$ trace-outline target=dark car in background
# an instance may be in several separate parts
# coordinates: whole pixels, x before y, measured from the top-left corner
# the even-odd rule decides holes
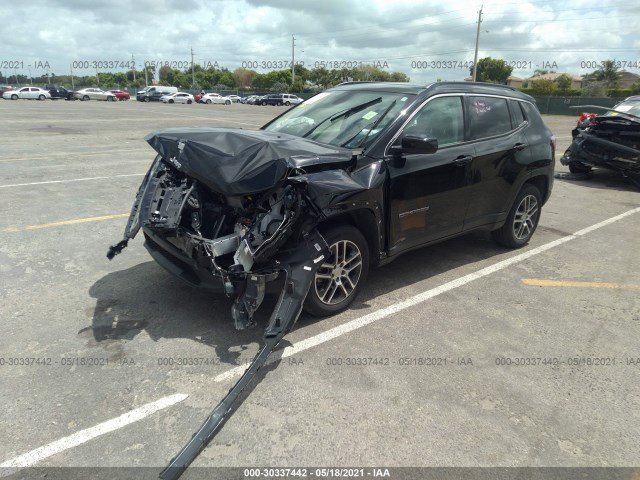
[[[478,229],[490,230],[496,242],[510,248],[521,248],[531,239],[553,186],[555,138],[543,122],[533,98],[510,87],[466,82],[438,82],[426,87],[402,83],[361,83],[346,83],[323,92],[302,107],[293,107],[257,131],[224,128],[170,129],[153,132],[145,138],[158,154],[139,190],[122,242],[110,250],[111,259],[142,229],[148,251],[158,263],[190,284],[221,289],[234,299],[232,313],[237,329],[247,328],[264,295],[264,285],[288,264],[300,266],[298,281],[283,290],[282,297],[316,315],[330,315],[346,309],[361,289],[370,267],[386,263],[403,253]],[[292,306],[287,316],[300,314]]]
[[[288,106],[292,105],[296,105],[302,102],[303,100],[295,95],[291,94],[286,94],[280,93],[278,94],[270,94],[262,97],[259,102],[260,105]]]
[[[69,90],[64,87],[52,85],[48,85],[44,88],[47,89],[51,95],[51,98],[55,100],[56,99],[75,100],[74,95],[74,91]]]

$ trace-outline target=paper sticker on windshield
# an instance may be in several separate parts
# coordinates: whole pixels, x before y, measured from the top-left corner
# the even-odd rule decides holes
[[[408,97],[403,97],[399,100],[402,102],[405,102],[406,101]]]
[[[364,115],[363,116],[362,118],[366,120],[369,120],[375,117],[378,113],[374,111],[370,111]]]
[[[620,106],[616,108],[617,111],[622,112],[626,112],[632,109],[633,106],[631,105],[627,105],[625,106]]]

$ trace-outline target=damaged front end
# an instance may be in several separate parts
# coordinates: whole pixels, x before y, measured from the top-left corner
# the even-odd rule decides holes
[[[572,173],[587,173],[593,168],[603,168],[620,172],[623,176],[640,188],[640,117],[631,114],[619,112],[614,112],[610,114],[592,117],[582,122],[572,131],[573,141],[560,160],[563,165],[568,165]]]
[[[228,129],[171,129],[152,133],[145,139],[158,153],[138,192],[121,242],[110,248],[107,255],[111,260],[142,229],[145,235],[147,248],[162,266],[197,284],[217,282],[226,295],[234,299],[232,314],[236,329],[245,329],[253,325],[253,316],[265,296],[265,283],[278,277],[282,267],[277,253],[300,245],[311,235],[322,217],[321,209],[309,198],[304,167],[347,165],[351,160],[351,152],[346,149],[334,148],[289,135]]]

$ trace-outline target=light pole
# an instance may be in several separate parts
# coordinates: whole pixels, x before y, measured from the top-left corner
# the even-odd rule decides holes
[[[31,69],[31,65],[28,65],[29,69],[29,75],[31,87],[33,85],[32,78]]]
[[[477,65],[478,57],[479,41],[480,29],[480,25],[482,21],[482,10],[483,6],[481,4],[481,8],[479,12],[478,19],[478,24],[477,29],[475,49],[473,69],[472,81],[476,83],[477,73]]]

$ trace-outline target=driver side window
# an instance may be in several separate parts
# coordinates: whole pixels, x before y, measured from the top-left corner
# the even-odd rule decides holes
[[[418,114],[414,116],[404,130],[404,135],[415,135],[423,137],[428,137],[437,139],[440,147],[451,144],[459,143],[464,141],[464,120],[462,98],[458,96],[448,96],[435,98],[427,103]]]

